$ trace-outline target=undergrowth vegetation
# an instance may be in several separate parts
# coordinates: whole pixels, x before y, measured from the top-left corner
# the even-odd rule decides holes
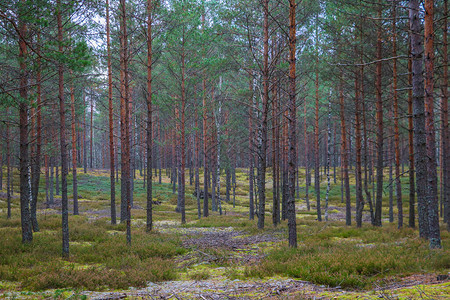
[[[193,187],[187,185],[186,198],[186,225],[180,225],[180,216],[175,210],[178,195],[172,193],[172,186],[164,176],[162,184],[154,184],[153,193],[155,201],[160,201],[161,205],[155,205],[153,210],[155,229],[152,233],[145,232],[146,198],[142,178],[138,177],[135,183],[134,204],[132,211],[132,246],[127,246],[125,236],[125,224],[111,225],[109,217],[109,179],[107,173],[98,172],[79,175],[80,216],[70,216],[70,258],[66,260],[61,259],[61,218],[58,207],[46,208],[44,204],[44,183],[42,179],[38,215],[40,232],[35,233],[31,244],[23,245],[21,241],[19,210],[19,200],[16,193],[13,199],[13,218],[6,219],[6,200],[0,195],[0,283],[13,283],[9,289],[16,289],[34,291],[71,288],[93,290],[124,289],[131,287],[144,287],[147,283],[177,279],[204,280],[212,278],[243,280],[276,276],[296,278],[322,285],[356,289],[369,288],[381,282],[399,280],[404,276],[427,273],[446,274],[450,270],[449,233],[442,229],[443,250],[429,251],[427,242],[419,238],[417,230],[408,228],[398,230],[395,223],[384,222],[381,228],[366,223],[360,228],[345,226],[342,221],[317,222],[313,202],[311,211],[307,211],[304,204],[304,191],[301,180],[300,198],[297,203],[298,249],[287,248],[286,222],[282,221],[278,228],[271,226],[271,218],[267,216],[265,230],[258,230],[255,220],[248,220],[248,176],[245,170],[238,169],[235,205],[232,198],[229,203],[222,202],[224,215],[219,216],[217,212],[210,212],[210,217],[198,219],[196,198],[192,195]],[[232,250],[217,248],[203,249],[204,256],[215,257],[214,262],[202,262],[202,255],[195,259],[201,268],[180,267],[178,259],[192,254],[193,249],[183,246],[182,242],[186,237],[196,238],[189,234],[190,230],[210,230],[217,227],[242,232],[241,236],[272,235],[281,238],[268,246],[254,245],[256,250],[251,250],[260,258],[257,263],[239,264],[230,260]],[[330,193],[330,215],[345,212],[340,197],[339,175],[337,183],[332,185]],[[387,217],[387,201],[383,202],[383,214]],[[270,196],[266,208],[266,214],[271,212]],[[270,178],[268,184],[268,195],[272,193]],[[116,185],[118,195],[120,195],[120,184]],[[403,196],[407,197],[407,182]],[[217,273],[216,268],[224,269]]]
[[[11,228],[10,223],[15,224],[18,220],[3,221],[0,231],[0,279],[9,281],[20,282],[23,289],[38,290],[72,287],[93,290],[101,290],[110,288],[123,289],[133,286],[144,286],[150,282],[176,279],[175,263],[173,257],[184,253],[185,249],[181,247],[180,239],[175,235],[166,235],[158,233],[147,233],[140,229],[133,229],[133,243],[131,247],[127,246],[124,240],[124,226],[115,226],[113,232],[108,231],[111,227],[104,218],[92,222],[85,217],[70,217],[71,254],[69,261],[61,260],[61,237],[59,216],[54,215],[40,218],[41,232],[35,234],[33,242],[28,245],[23,245],[19,228]]]
[[[371,288],[373,284],[382,280],[395,280],[408,275],[419,273],[447,273],[450,268],[449,233],[443,233],[444,250],[430,251],[427,241],[417,238],[417,233],[411,229],[398,230],[392,226],[381,228],[367,227],[360,229],[346,227],[339,223],[323,224],[318,225],[310,222],[299,227],[299,247],[295,249],[284,246],[271,251],[265,260],[258,265],[246,268],[245,272],[246,276],[263,278],[277,274],[309,281],[328,286],[348,288]]]

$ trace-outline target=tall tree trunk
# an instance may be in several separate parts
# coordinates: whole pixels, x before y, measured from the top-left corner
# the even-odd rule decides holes
[[[415,166],[417,179],[416,184],[418,204],[418,210],[419,232],[421,237],[428,239],[429,235],[428,212],[426,208],[427,184],[427,156],[426,141],[425,118],[424,95],[423,66],[423,36],[421,33],[421,23],[419,14],[420,9],[418,0],[411,0],[409,3],[409,15],[411,35],[412,76],[413,105],[414,151]]]
[[[195,123],[194,125],[196,129],[195,132],[195,138],[194,136],[195,142],[195,191],[197,203],[198,220],[199,218],[200,220],[202,212],[201,210],[200,191],[200,176],[199,172],[200,164],[200,158],[199,154],[200,152],[199,147],[200,149],[200,143],[198,118],[199,118],[198,113],[198,106],[196,103],[195,108]],[[161,173],[161,168],[160,170],[160,175]]]
[[[272,190],[273,194],[273,208],[272,219],[274,226],[278,225],[280,221],[280,202],[278,197],[279,193],[278,194],[279,183],[277,175],[278,161],[277,162],[278,154],[277,139],[279,130],[278,125],[278,119],[277,91],[276,86],[274,83],[271,90],[272,92],[272,139],[272,178],[273,186]],[[274,45],[272,48],[272,57],[275,57],[274,50]],[[276,44],[273,38],[272,40],[272,44]]]
[[[216,155],[217,159],[217,193],[217,205],[216,210],[218,209],[219,210],[219,214],[222,215],[222,206],[221,202],[220,193],[221,177],[220,179],[221,171],[221,144],[220,140],[221,134],[221,124],[220,126],[221,112],[222,106],[220,98],[218,98],[218,105],[217,116],[214,116],[215,121],[216,125],[216,136],[215,143],[217,151]],[[221,81],[222,79],[220,76],[219,85],[219,90],[221,86]],[[215,102],[214,99],[214,93],[213,96],[213,102]]]
[[[30,182],[29,165],[30,165],[28,132],[29,128],[28,117],[28,105],[27,101],[28,95],[28,72],[26,68],[26,60],[28,55],[26,43],[25,39],[28,35],[27,28],[25,21],[25,14],[24,7],[19,7],[19,33],[19,54],[20,76],[20,82],[19,91],[21,99],[19,105],[19,118],[20,140],[20,205],[21,215],[22,237],[22,243],[30,243],[33,238],[30,210]],[[24,6],[25,1],[21,0],[21,6]]]
[[[36,214],[37,210],[37,201],[39,188],[40,174],[40,167],[41,145],[41,69],[41,60],[38,56],[37,61],[38,68],[36,75],[36,87],[37,91],[36,108],[37,111],[36,116],[36,121],[32,115],[32,138],[37,140],[34,142],[35,147],[32,151],[31,172],[31,204],[30,206],[33,231],[37,232],[39,231],[39,227]],[[40,55],[40,49],[39,45],[40,41],[40,36],[38,33],[38,45],[37,47],[38,55]],[[31,113],[34,115],[34,112]]]
[[[251,72],[249,78],[249,113],[248,123],[249,129],[249,142],[248,140],[249,146],[249,219],[252,220],[254,219],[254,193],[253,188],[254,190],[253,184],[254,178],[254,161],[253,150],[254,152],[253,145],[254,141],[253,136],[253,126],[252,122],[253,118],[253,97],[254,99],[253,90],[253,77]]]
[[[7,218],[10,219],[11,217],[11,186],[12,182],[11,181],[12,177],[11,156],[11,147],[10,134],[10,130],[9,121],[6,125],[6,148],[7,170]],[[6,114],[8,117],[8,121],[9,119],[9,109],[7,106],[6,110]]]
[[[70,89],[71,105],[71,110],[72,120],[71,124],[72,136],[72,163],[73,185],[73,215],[79,215],[78,200],[77,177],[77,158],[76,135],[76,126],[75,103],[75,99],[73,83],[72,81]]]
[[[396,1],[393,1],[393,46],[393,87],[394,121],[394,130],[395,172],[396,199],[397,204],[398,216],[398,228],[403,228],[403,216],[402,193],[401,187],[400,158],[400,154],[399,119],[398,107],[397,78],[397,48],[396,44],[397,40],[396,25]]]
[[[379,0],[378,3],[378,17],[377,32],[376,55],[377,62],[376,63],[375,87],[376,91],[376,110],[377,132],[377,157],[376,190],[375,213],[375,219],[374,226],[382,226],[382,204],[383,182],[383,161],[384,157],[383,153],[384,137],[383,132],[384,128],[383,121],[383,111],[382,88],[382,64],[381,60],[382,56],[382,25],[381,21],[382,11],[382,6]]]
[[[64,67],[62,62],[59,61],[58,70],[59,101],[60,129],[60,141],[61,163],[61,172],[62,208],[62,255],[66,260],[69,256],[69,235],[68,212],[67,178],[68,170],[68,163],[66,143],[65,124],[65,114],[64,91]],[[57,0],[57,18],[59,51],[61,56],[63,54],[63,31],[62,14],[61,1]]]
[[[310,177],[309,158],[310,154],[308,142],[307,119],[307,102],[305,97],[304,102],[304,144],[305,166],[305,199],[307,207],[307,210],[310,211],[309,191],[310,179],[309,181]]]
[[[209,176],[208,171],[208,160],[207,127],[207,116],[206,93],[206,75],[204,70],[202,77],[203,77],[202,82],[202,110],[203,118],[202,122],[203,128],[203,152],[204,174],[204,198],[203,217],[209,217],[208,192],[208,180]],[[205,12],[202,15],[202,33],[204,33],[205,19]],[[203,58],[205,58],[205,51],[203,48]]]
[[[90,164],[89,164],[91,171],[93,168],[93,129],[93,107],[94,109],[93,102],[93,98],[91,94],[90,101]]]
[[[389,138],[388,143],[388,152],[387,156],[389,163],[389,172],[388,170],[389,176],[389,221],[391,224],[394,220],[393,198],[393,163],[392,165],[393,155],[392,147],[393,145],[392,138]],[[390,112],[388,117],[392,118],[392,116]],[[392,136],[392,129],[390,133]]]
[[[113,105],[112,84],[112,69],[111,54],[110,31],[110,25],[109,4],[109,0],[106,0],[106,20],[107,42],[107,56],[108,60],[107,64],[108,72],[108,101],[109,123],[109,136],[110,176],[110,196],[111,224],[116,224],[116,220],[115,187],[115,173],[114,133]]]
[[[428,211],[430,248],[441,248],[441,241],[439,223],[438,205],[437,184],[437,172],[436,149],[434,119],[434,98],[433,94],[434,78],[434,30],[433,26],[434,6],[434,0],[425,0],[425,72],[425,116],[427,155],[428,159],[427,166],[428,181],[427,188],[428,188],[426,202]]]
[[[320,168],[319,143],[319,77],[318,66],[319,62],[318,49],[318,27],[317,29],[318,16],[316,16],[315,43],[316,50],[315,56],[316,54],[315,79],[315,117],[314,140],[314,148],[315,166],[314,170],[315,176],[315,186],[316,200],[317,220],[322,221],[321,211],[320,194],[320,179],[319,172]]]
[[[296,148],[297,144],[296,139],[296,100],[296,40],[296,6],[297,8],[296,0],[290,0],[289,3],[289,106],[289,183],[288,214],[289,246],[297,248],[296,214],[295,207],[295,190],[297,170],[297,157]]]
[[[324,215],[326,223],[328,220],[329,195],[331,182],[330,181],[330,173],[331,145],[331,88],[330,90],[330,94],[328,100],[328,107],[327,128],[327,153],[326,168],[327,182],[327,186],[325,202],[325,208]]]
[[[121,94],[121,144],[122,148],[121,169],[122,188],[121,197],[121,222],[126,221],[126,236],[127,244],[131,246],[131,183],[130,179],[131,173],[130,165],[131,161],[130,148],[130,119],[129,90],[129,81],[128,66],[129,56],[128,45],[127,24],[126,5],[125,0],[120,0],[121,26]]]
[[[147,137],[146,141],[147,143],[146,147],[147,161],[147,224],[146,222],[147,231],[151,231],[153,223],[152,216],[152,128],[152,81],[152,14],[152,0],[148,0],[147,3]]]
[[[364,157],[363,155],[364,163],[364,190],[368,204],[369,204],[369,210],[370,214],[371,224],[374,225],[374,211],[371,193],[369,189],[368,185],[372,178],[372,160],[369,156],[370,152],[370,139],[368,135],[367,123],[366,118],[366,108],[364,86],[364,66],[361,66],[360,70],[361,74],[360,76],[361,80],[361,93],[362,113],[363,125]],[[360,61],[362,62],[362,47],[361,45]]]
[[[158,150],[158,172],[158,183],[161,184],[162,182],[162,165],[164,161],[165,154],[167,154],[163,151],[160,151]],[[158,146],[157,144],[157,149],[159,149],[159,144],[161,144],[162,144],[162,137],[161,124],[161,120],[159,116],[159,111],[157,111],[158,121],[158,138],[159,142]]]
[[[362,216],[364,204],[362,189],[362,175],[361,152],[362,147],[361,138],[361,123],[360,110],[361,112],[360,103],[361,102],[360,95],[360,84],[359,79],[360,71],[358,66],[355,71],[355,145],[356,155],[355,163],[356,161],[355,170],[355,179],[356,201],[356,223],[357,227],[362,227]]]
[[[265,200],[266,162],[267,140],[268,109],[269,97],[269,51],[268,47],[269,37],[269,0],[264,0],[263,4],[264,16],[264,22],[263,29],[264,33],[263,44],[263,93],[262,114],[262,118],[260,126],[259,158],[258,167],[258,181],[259,203],[258,228],[260,229],[264,228],[265,210]]]
[[[86,93],[84,90],[83,95],[83,138],[83,170],[86,175],[87,172],[87,158],[86,132],[86,106]]]
[[[288,141],[289,131],[288,125],[289,119],[289,112],[287,107],[283,109],[282,124],[282,132],[283,130],[282,137],[283,135],[282,142],[282,219],[285,220],[288,218],[287,211],[288,206],[289,190],[289,167],[288,163],[289,155],[289,139]]]
[[[443,179],[444,219],[447,224],[447,230],[450,231],[450,133],[449,129],[448,106],[448,43],[447,39],[448,25],[448,0],[444,0],[444,11],[443,34],[443,67],[444,67],[441,87],[442,91],[441,104],[441,121],[442,157]]]
[[[349,226],[351,225],[351,212],[350,191],[349,179],[348,164],[348,154],[347,143],[348,139],[347,136],[347,132],[345,118],[345,109],[343,85],[343,75],[341,70],[340,79],[339,91],[340,107],[341,131],[342,154],[342,158],[343,178],[345,192],[346,214],[346,225]]]
[[[411,87],[408,92],[408,136],[409,148],[408,146],[409,154],[409,210],[409,228],[415,228],[415,177],[414,154],[414,136],[413,113],[413,92]],[[408,47],[409,54],[408,65],[408,85],[412,87],[412,63],[411,42]],[[410,36],[411,39],[411,33]]]
[[[181,144],[181,175],[181,193],[180,197],[181,203],[181,223],[184,224],[186,223],[185,212],[185,168],[186,162],[185,129],[185,117],[186,103],[185,80],[185,57],[186,59],[185,52],[185,30],[183,26],[182,50],[181,59],[182,64],[181,71],[182,72],[181,77]]]

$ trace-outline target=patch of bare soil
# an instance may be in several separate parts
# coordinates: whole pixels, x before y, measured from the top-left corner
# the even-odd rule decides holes
[[[250,264],[258,262],[265,256],[258,244],[265,243],[277,243],[283,240],[279,232],[268,234],[249,235],[242,231],[237,231],[230,227],[225,229],[217,228],[191,228],[183,241],[183,246],[191,250],[188,254],[179,259],[179,264],[185,267],[195,263],[232,263],[242,265]]]
[[[146,288],[114,293],[98,293],[84,294],[93,299],[121,299],[125,298],[130,299],[201,299],[205,300],[228,299],[285,299],[291,295],[296,294],[295,299],[311,299],[310,295],[326,289],[304,281],[290,279],[280,280],[271,279],[269,280],[241,281],[237,280],[231,281],[227,280],[223,281],[206,280],[200,281],[174,281],[157,284],[152,283]]]
[[[7,193],[3,192],[0,192],[0,198],[7,199]],[[19,196],[18,194],[12,194],[11,197],[12,198],[16,199],[20,197]]]
[[[412,294],[417,296],[406,296],[406,299],[448,299],[448,294],[440,292],[428,294],[423,287],[433,287],[434,284],[449,281],[438,281],[435,274],[411,275],[401,281],[380,287],[374,286],[373,291],[348,291],[337,288],[330,288],[299,280],[289,279],[249,280],[245,281],[233,280],[172,281],[155,284],[150,282],[146,289],[131,289],[124,291],[102,293],[98,292],[81,292],[91,299],[172,299],[201,299],[205,300],[228,299],[341,299],[398,299],[397,291],[402,288],[417,292]]]
[[[333,206],[329,206],[328,208],[329,212],[329,216],[328,216],[330,221],[345,221],[346,216],[345,211],[345,207]],[[363,216],[362,221],[365,223],[369,223],[371,222],[370,213],[368,212],[363,212]],[[357,209],[353,208],[352,209],[352,215],[355,215]],[[330,212],[333,211],[335,212]]]
[[[374,290],[379,291],[390,290],[402,288],[415,286],[422,285],[430,285],[439,283],[450,282],[450,274],[415,274],[403,278],[399,281],[393,281],[391,282],[387,281],[383,282],[383,285],[374,286]]]

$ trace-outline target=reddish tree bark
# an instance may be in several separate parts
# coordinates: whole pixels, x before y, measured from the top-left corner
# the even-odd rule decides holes
[[[376,110],[377,132],[376,142],[377,148],[377,158],[376,165],[377,169],[376,178],[376,189],[375,212],[374,226],[382,226],[382,204],[383,182],[383,163],[384,157],[383,153],[384,139],[383,109],[382,90],[382,61],[381,63],[382,55],[382,25],[381,21],[382,11],[382,6],[379,0],[378,2],[378,17],[377,32],[376,55],[377,60],[376,65],[375,85],[376,93]]]
[[[264,0],[263,5],[264,16],[263,29],[263,68],[262,72],[263,82],[262,116],[260,127],[260,140],[258,144],[259,149],[258,162],[258,191],[259,195],[258,224],[258,228],[260,229],[264,228],[266,196],[265,188],[266,174],[266,167],[267,135],[269,92],[269,49],[268,45],[269,39],[269,0]]]
[[[361,124],[360,109],[361,111],[360,103],[361,99],[360,98],[359,67],[357,67],[355,71],[355,152],[356,150],[355,157],[356,155],[355,164],[355,178],[356,184],[355,183],[356,196],[356,221],[357,227],[362,227],[362,215],[364,204],[362,189],[362,174],[361,151],[362,147],[361,138]]]
[[[410,190],[409,195],[409,228],[415,228],[415,177],[414,154],[414,136],[413,113],[413,92],[411,88],[408,92],[408,136],[409,148],[408,146],[409,154],[409,186]],[[412,62],[411,43],[408,49],[409,53],[408,66],[408,85],[412,87]]]
[[[69,235],[68,212],[67,178],[68,168],[68,164],[65,129],[66,129],[65,120],[64,86],[64,67],[62,62],[58,62],[58,69],[59,104],[60,126],[60,142],[61,164],[61,170],[62,212],[62,255],[66,260],[69,256]],[[57,15],[58,37],[58,42],[59,44],[58,49],[61,55],[63,55],[63,31],[62,14],[61,1],[57,0]]]
[[[297,8],[296,0],[290,0],[289,3],[289,106],[288,104],[289,110],[289,183],[288,214],[289,247],[297,248],[297,242],[296,217],[295,204],[295,189],[297,169],[296,136],[296,64],[296,15],[296,6]]]
[[[19,168],[20,172],[20,207],[21,215],[22,237],[22,243],[30,243],[33,239],[31,218],[30,211],[30,204],[29,167],[30,163],[29,150],[29,138],[28,105],[27,101],[28,95],[28,72],[26,68],[26,61],[28,54],[26,42],[25,40],[28,34],[27,26],[25,22],[25,1],[21,0],[18,14],[19,16],[18,32],[19,40],[19,56],[20,76],[19,95],[20,93],[19,108],[19,136],[20,142],[20,164]]]
[[[276,84],[272,84],[272,131],[272,165],[273,197],[273,207],[272,220],[274,225],[277,226],[280,221],[280,209],[279,192],[278,194],[279,186],[279,179],[277,176],[278,160],[277,162],[279,148],[278,150],[277,143],[279,129],[278,124],[278,112]],[[276,56],[272,47],[272,57]],[[272,38],[272,43],[275,44],[275,43]]]
[[[393,1],[393,46],[392,44],[393,52],[393,94],[394,116],[394,140],[395,162],[395,176],[396,194],[396,198],[398,214],[398,228],[403,228],[403,216],[402,193],[401,187],[400,160],[400,151],[399,122],[398,103],[397,80],[397,49],[396,14],[396,1]]]
[[[148,0],[147,3],[147,137],[146,141],[147,161],[147,221],[146,225],[147,227],[147,231],[151,231],[153,223],[152,216],[152,128],[152,70],[152,8],[152,0]]]
[[[448,25],[448,0],[444,0],[444,11],[443,34],[443,74],[441,87],[442,91],[441,104],[441,109],[442,155],[443,183],[443,190],[444,206],[444,220],[447,224],[447,230],[450,231],[450,133],[449,128],[448,105],[448,43],[447,39]]]
[[[109,4],[109,0],[106,0],[106,21],[107,43],[107,52],[108,84],[108,95],[109,129],[109,141],[110,173],[110,194],[111,224],[116,224],[116,216],[115,193],[115,167],[114,128],[113,123],[114,125],[113,113],[112,76],[111,48],[110,37],[110,21]]]
[[[121,0],[120,3],[121,23],[120,21],[121,29],[121,66],[121,148],[122,146],[121,171],[122,188],[121,197],[121,222],[126,221],[127,230],[126,235],[127,244],[131,245],[131,193],[130,174],[131,176],[130,167],[130,129],[129,106],[129,85],[128,62],[129,58],[128,43],[127,24],[126,5],[125,0]]]

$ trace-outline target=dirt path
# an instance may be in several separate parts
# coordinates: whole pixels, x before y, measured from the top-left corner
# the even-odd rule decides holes
[[[107,293],[85,292],[81,293],[89,298],[98,300],[103,299],[192,299],[214,300],[219,299],[374,299],[434,299],[439,300],[449,299],[450,291],[450,282],[435,284],[419,281],[412,283],[398,284],[385,288],[375,288],[371,291],[347,291],[336,288],[329,288],[298,280],[290,279],[275,278],[266,280],[252,280],[244,281],[236,280],[232,281],[228,280],[219,281],[215,280],[187,281],[173,281],[156,284],[152,283],[145,289],[132,289],[125,291]]]

